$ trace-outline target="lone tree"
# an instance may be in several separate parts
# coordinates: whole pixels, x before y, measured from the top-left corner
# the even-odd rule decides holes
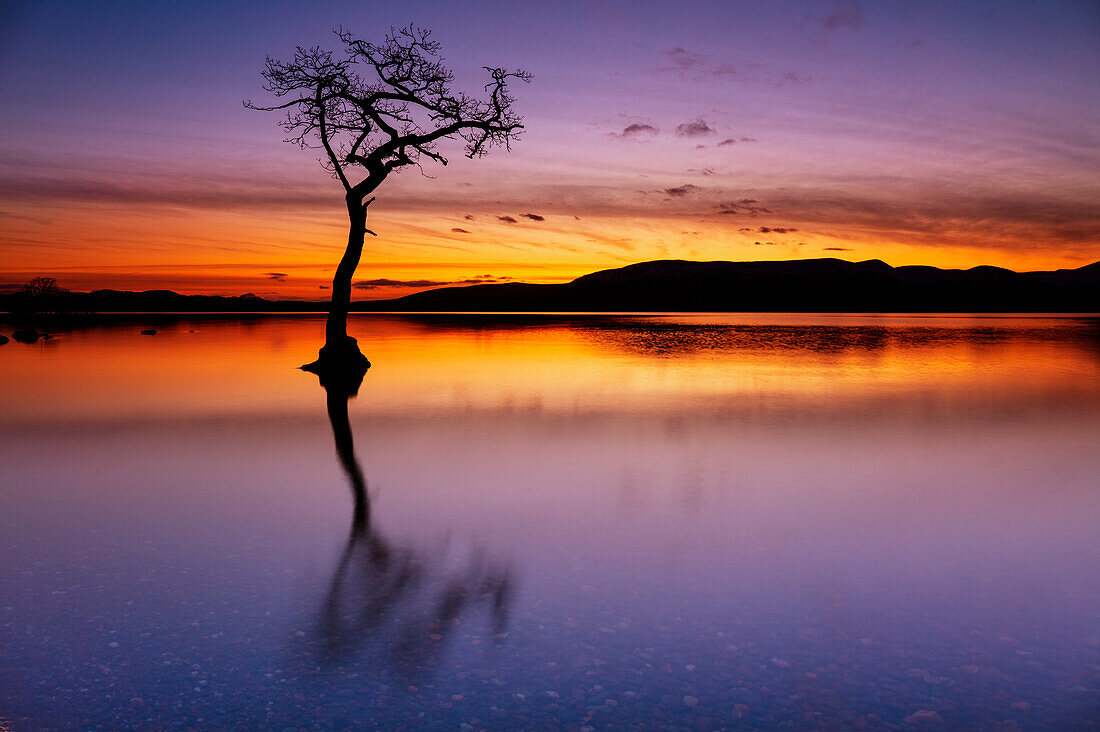
[[[39,276],[27,281],[22,287],[21,292],[26,295],[38,297],[54,296],[66,292],[58,284],[57,280],[51,277]]]
[[[443,62],[439,43],[431,39],[431,31],[413,26],[391,30],[380,44],[366,42],[341,29],[334,31],[343,46],[341,52],[298,47],[292,60],[286,62],[268,58],[263,72],[264,90],[278,98],[293,97],[268,107],[245,101],[247,108],[265,111],[286,110],[280,125],[289,134],[286,140],[304,148],[318,148],[325,151],[320,163],[343,185],[350,224],[347,247],[333,278],[331,307],[326,326],[326,341],[317,361],[302,368],[312,371],[361,376],[370,365],[346,330],[353,274],[359,263],[366,233],[375,234],[366,227],[367,209],[375,199],[372,194],[392,172],[407,166],[420,166],[425,158],[446,165],[448,160],[436,149],[439,140],[461,138],[467,158],[480,157],[495,145],[509,148],[523,128],[508,86],[510,80],[531,81],[528,72],[485,66],[489,76],[483,99],[451,90],[454,74]]]

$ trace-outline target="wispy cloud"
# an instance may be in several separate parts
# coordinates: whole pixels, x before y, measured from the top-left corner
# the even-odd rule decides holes
[[[754,143],[759,141],[755,138],[749,137],[741,137],[739,138],[727,138],[716,144],[716,146],[719,147],[731,146],[738,143]]]
[[[361,290],[372,290],[382,288],[410,288],[433,287],[448,285],[454,283],[446,281],[438,281],[422,279],[418,280],[397,280],[382,278],[377,279],[358,281],[352,284],[353,288]]]
[[[452,233],[468,234],[472,233],[467,230],[462,228],[456,227],[454,227],[450,229]]]
[[[761,213],[774,213],[774,211],[765,207],[757,205],[757,199],[743,198],[736,201],[728,201],[715,204],[719,214],[733,214],[744,213],[754,216]]]
[[[863,12],[858,0],[838,0],[834,5],[832,11],[822,22],[822,26],[825,30],[830,31],[842,28],[850,28],[857,31],[861,26],[863,21]]]
[[[287,273],[273,272],[267,272],[263,275],[271,280],[285,282],[288,275]]]
[[[534,221],[541,222],[546,220],[544,216],[532,213],[524,213],[520,215]]]
[[[497,219],[503,222],[513,224],[518,222],[513,216],[503,215],[505,216],[498,216]]]
[[[670,196],[677,197],[683,197],[701,189],[693,184],[684,184],[684,185],[663,189],[662,192]]]
[[[414,280],[401,280],[382,278],[360,281],[353,283],[352,287],[359,290],[398,289],[410,289],[464,285],[501,283],[513,280],[513,277],[499,275],[483,274],[467,278],[443,281],[439,280],[418,279]]]
[[[671,64],[671,67],[662,70],[692,70],[704,67],[706,59],[703,55],[690,52],[680,46],[675,48],[662,52]]]
[[[812,77],[787,69],[768,68],[758,61],[728,62],[714,62],[706,55],[690,51],[682,47],[677,47],[660,53],[666,64],[655,70],[661,73],[674,73],[682,78],[705,79],[750,83],[761,83],[779,87],[795,84],[804,84],[812,81]],[[839,15],[835,23],[843,22]]]

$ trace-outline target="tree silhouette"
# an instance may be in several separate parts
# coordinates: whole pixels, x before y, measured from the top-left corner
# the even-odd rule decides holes
[[[421,164],[425,158],[446,165],[447,159],[437,150],[437,142],[446,138],[464,140],[466,157],[479,157],[495,146],[509,147],[523,128],[508,87],[510,78],[527,82],[532,77],[525,71],[486,66],[489,76],[484,99],[451,90],[454,73],[444,65],[439,43],[431,39],[431,31],[413,26],[391,30],[380,44],[366,42],[341,29],[334,31],[343,46],[341,53],[299,46],[290,62],[268,58],[263,72],[264,90],[278,98],[293,97],[268,107],[245,101],[248,108],[266,111],[286,110],[280,125],[288,133],[287,142],[325,151],[320,163],[343,185],[350,224],[347,247],[333,278],[331,307],[326,326],[326,342],[316,362],[303,368],[320,373],[325,370],[363,371],[370,366],[346,328],[352,277],[361,257],[365,237],[367,212],[375,191],[390,174],[403,167]]]
[[[58,284],[56,278],[40,276],[33,278],[25,283],[22,287],[22,293],[27,295],[36,296],[51,296],[60,294],[65,291]]]

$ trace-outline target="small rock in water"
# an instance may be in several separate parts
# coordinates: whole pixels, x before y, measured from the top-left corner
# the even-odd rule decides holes
[[[693,708],[699,703],[699,699],[697,697],[689,695],[685,695],[683,698],[683,703],[689,707]]]
[[[41,336],[34,328],[25,328],[14,331],[12,337],[15,341],[28,344],[37,342]]]
[[[148,335],[152,336],[157,334],[157,330],[150,328],[148,329],[144,329],[140,331],[140,334],[144,335]]]
[[[936,711],[922,709],[912,714],[905,718],[905,722],[913,724],[923,722],[942,724],[942,719]]]

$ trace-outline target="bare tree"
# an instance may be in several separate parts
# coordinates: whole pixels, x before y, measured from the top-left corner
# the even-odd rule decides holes
[[[22,287],[22,293],[27,295],[36,296],[51,296],[60,294],[66,291],[59,286],[56,278],[40,276],[27,281]]]
[[[364,371],[370,366],[346,328],[352,277],[361,257],[365,233],[375,234],[366,228],[367,209],[374,200],[373,193],[392,172],[407,166],[420,165],[426,159],[446,165],[448,160],[437,150],[439,140],[461,138],[467,158],[479,157],[495,146],[509,147],[523,128],[508,86],[511,79],[530,81],[528,72],[485,66],[489,79],[482,98],[451,90],[454,74],[443,62],[439,43],[431,39],[431,31],[411,26],[390,31],[380,44],[366,42],[339,28],[335,33],[344,47],[340,52],[298,47],[292,60],[286,62],[268,58],[263,72],[264,90],[278,98],[293,97],[287,101],[263,107],[246,100],[245,107],[266,111],[285,110],[287,116],[279,123],[288,134],[287,142],[324,151],[321,163],[343,185],[350,223],[347,247],[333,278],[331,307],[326,326],[326,342],[316,362],[303,368],[313,371]]]

